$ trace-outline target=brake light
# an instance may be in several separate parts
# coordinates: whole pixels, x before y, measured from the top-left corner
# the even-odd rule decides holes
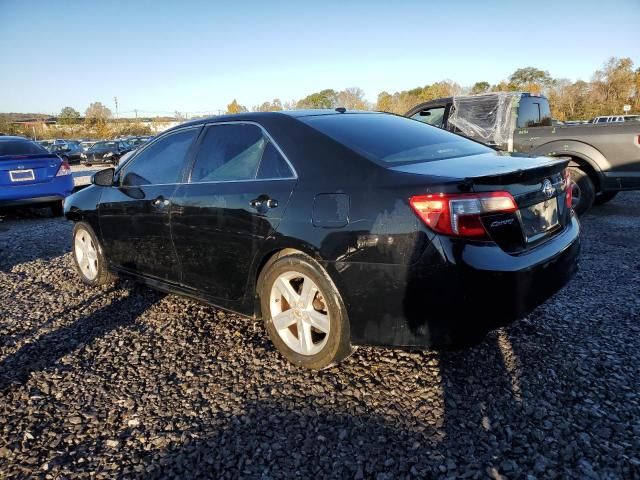
[[[430,228],[439,233],[452,236],[478,238],[489,238],[480,218],[485,214],[508,213],[516,211],[518,206],[509,192],[490,192],[477,194],[447,194],[443,193],[413,196],[409,201],[411,206],[416,213]]]
[[[567,208],[571,208],[572,206],[572,188],[570,174],[570,169],[566,168],[564,172],[565,190],[565,204]]]
[[[61,176],[70,175],[72,174],[71,169],[69,164],[66,160],[62,160],[61,164],[57,173],[56,172],[56,176]]]

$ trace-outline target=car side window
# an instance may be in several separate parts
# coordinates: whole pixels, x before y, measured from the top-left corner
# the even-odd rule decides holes
[[[191,174],[191,182],[231,181],[255,179],[262,155],[268,141],[259,127],[252,124],[235,123],[237,124],[230,124],[210,125],[205,132],[197,153]]]
[[[293,178],[294,176],[291,169],[282,155],[271,141],[265,147],[257,174],[256,179],[276,179]]]
[[[169,184],[181,182],[185,160],[191,146],[199,131],[196,127],[169,134],[150,145],[129,162],[122,177],[122,186],[135,186],[155,184]]]
[[[436,127],[441,128],[443,127],[443,123],[445,111],[445,106],[435,107],[422,110],[412,116],[412,118]]]

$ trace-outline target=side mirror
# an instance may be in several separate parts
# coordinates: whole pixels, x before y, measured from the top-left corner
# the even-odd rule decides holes
[[[100,186],[113,186],[115,168],[109,168],[97,172],[92,176],[91,181],[92,184]]]
[[[418,114],[421,116],[431,116],[431,112],[427,110],[428,111],[422,111]]]

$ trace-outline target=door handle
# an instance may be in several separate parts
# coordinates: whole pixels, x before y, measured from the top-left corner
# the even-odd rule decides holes
[[[265,211],[269,209],[277,208],[278,204],[277,200],[273,199],[266,195],[260,195],[260,196],[250,201],[249,205],[253,208],[260,211]]]
[[[170,204],[170,201],[161,196],[160,196],[155,199],[151,201],[151,203],[154,208],[161,209],[167,208]]]

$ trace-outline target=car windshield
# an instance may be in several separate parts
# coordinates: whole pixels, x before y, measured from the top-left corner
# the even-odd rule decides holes
[[[49,154],[49,152],[39,145],[33,142],[26,140],[21,140],[10,140],[0,141],[0,156],[15,155]]]
[[[99,142],[94,144],[92,148],[96,150],[101,149],[113,149],[117,148],[117,142],[111,142]]]
[[[489,148],[451,133],[415,120],[388,114],[364,114],[343,114],[310,116],[299,118],[306,124],[373,161],[385,165],[397,165],[440,160],[456,157],[474,155],[494,151]]]

